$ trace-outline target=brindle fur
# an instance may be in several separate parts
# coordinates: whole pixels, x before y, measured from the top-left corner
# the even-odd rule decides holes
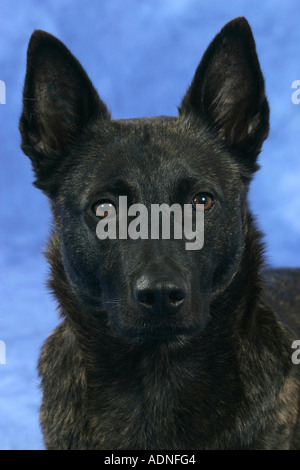
[[[299,339],[300,269],[265,270],[261,237],[247,205],[248,186],[257,166],[257,158],[269,128],[269,109],[251,30],[245,19],[239,18],[227,24],[211,43],[180,106],[178,116],[114,121],[81,66],[61,42],[47,33],[36,31],[30,41],[21,120],[22,148],[32,161],[36,176],[36,184],[49,198],[54,218],[54,227],[47,253],[51,269],[50,287],[58,302],[61,322],[44,344],[39,362],[43,394],[41,421],[46,449],[150,449],[154,450],[237,449],[300,449],[299,399],[300,367],[292,363],[292,341]],[[99,240],[95,234],[97,221],[91,211],[91,204],[108,195],[110,199],[126,193],[129,203],[188,203],[197,191],[211,191],[215,198],[215,206],[205,217],[205,244],[200,251],[186,251],[183,240]],[[136,280],[142,273],[174,273],[187,284],[188,292],[184,305],[174,318],[145,316],[132,293]]]

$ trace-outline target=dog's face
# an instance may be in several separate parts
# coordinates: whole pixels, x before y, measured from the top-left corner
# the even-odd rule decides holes
[[[198,331],[206,322],[212,295],[224,287],[237,269],[244,238],[243,233],[242,210],[245,194],[238,165],[231,161],[205,136],[198,142],[193,134],[186,129],[186,123],[176,119],[162,119],[151,122],[116,122],[108,124],[112,135],[107,145],[101,143],[101,137],[97,133],[86,140],[86,148],[80,151],[76,165],[72,166],[60,183],[55,200],[55,209],[59,216],[59,228],[64,265],[70,280],[80,295],[84,293],[105,306],[114,327],[124,334],[144,334],[146,329],[157,335]],[[193,204],[194,198],[206,197],[204,245],[200,250],[185,250],[186,239],[157,239],[113,239],[99,240],[96,234],[97,225],[101,217],[101,206],[104,201],[115,208],[117,223],[120,216],[119,195],[127,196],[127,205],[143,203],[151,215],[151,204]],[[89,146],[92,141],[95,151],[91,153]],[[128,216],[128,225],[135,218]]]
[[[256,167],[256,159],[268,131],[268,106],[264,92],[264,84],[250,27],[244,19],[236,19],[224,27],[208,48],[196,72],[195,77],[179,109],[179,117],[167,117],[114,121],[79,64],[61,42],[44,32],[33,33],[28,51],[28,64],[24,92],[24,106],[20,125],[23,141],[22,148],[31,158],[37,177],[36,183],[51,199],[59,237],[63,264],[70,284],[77,298],[107,312],[107,321],[114,334],[129,338],[164,337],[195,333],[205,328],[208,320],[212,299],[225,289],[237,271],[243,251],[246,227],[246,199],[248,183]],[[197,250],[186,250],[186,238],[154,239],[122,237],[99,239],[96,232],[99,221],[110,218],[109,207],[118,230],[121,219],[119,196],[127,196],[127,205],[143,204],[151,215],[152,204],[179,204],[182,208],[188,203],[196,213],[199,206],[204,212],[204,246]],[[134,219],[129,214],[126,226]]]

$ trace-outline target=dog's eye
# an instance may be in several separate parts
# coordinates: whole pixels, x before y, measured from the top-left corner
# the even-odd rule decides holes
[[[201,193],[197,193],[193,198],[192,203],[194,210],[197,210],[197,205],[198,206],[201,204],[205,205],[204,206],[204,212],[207,212],[212,209],[212,208],[214,204],[214,199],[212,195],[208,193],[202,192]],[[201,208],[199,207],[198,207],[199,210]]]
[[[115,216],[116,212],[116,210],[114,204],[110,201],[107,200],[103,201],[99,201],[93,204],[91,209],[94,214],[98,219],[102,219],[107,217],[111,217]]]

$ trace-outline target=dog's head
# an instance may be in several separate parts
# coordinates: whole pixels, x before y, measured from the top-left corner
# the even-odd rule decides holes
[[[204,328],[210,316],[210,305],[215,298],[224,291],[237,273],[243,255],[247,226],[246,196],[249,182],[257,166],[256,160],[268,131],[269,110],[264,90],[264,84],[250,27],[245,19],[239,18],[227,24],[208,47],[179,109],[178,117],[165,117],[125,120],[113,120],[78,61],[60,41],[45,32],[35,31],[30,40],[20,128],[22,136],[22,149],[31,159],[36,176],[36,184],[50,199],[54,213],[63,266],[74,295],[83,301],[107,312],[107,323],[117,335],[129,337],[161,337],[194,333]],[[120,213],[119,196],[127,196],[127,207],[142,203],[150,215],[152,204],[178,204],[182,209],[186,203],[196,211],[200,208],[204,213],[204,244],[200,250],[187,250],[185,237],[168,239],[145,237],[119,237]],[[106,218],[112,223],[116,222],[117,238],[99,239],[96,232],[98,224]],[[148,230],[148,225],[138,229],[138,220],[128,213],[125,228],[132,222],[136,233]]]

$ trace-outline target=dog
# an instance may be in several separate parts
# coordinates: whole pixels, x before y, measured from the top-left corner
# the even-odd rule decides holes
[[[34,183],[49,199],[55,222],[46,255],[52,269],[49,284],[57,300],[61,322],[44,343],[39,360],[39,370],[43,395],[40,417],[46,449],[163,450],[257,449],[300,449],[300,428],[299,413],[300,367],[292,359],[294,341],[299,339],[300,269],[270,269],[265,266],[262,236],[248,207],[247,196],[250,182],[258,167],[257,159],[269,130],[269,107],[252,31],[246,19],[242,17],[228,22],[210,44],[178,109],[178,116],[114,120],[78,61],[58,39],[43,31],[34,31],[29,43],[20,128],[23,152],[31,159],[36,178]],[[118,219],[119,197],[126,196],[129,205],[141,203],[147,208],[155,204],[175,204],[192,206],[192,217],[201,210],[204,218],[204,244],[200,250],[186,250],[184,238],[99,238],[96,233],[99,222]]]

